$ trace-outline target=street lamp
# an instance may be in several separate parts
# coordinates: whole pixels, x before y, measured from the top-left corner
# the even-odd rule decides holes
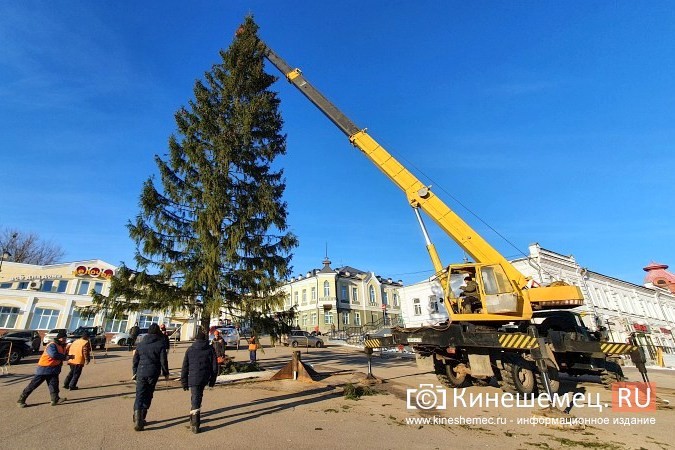
[[[7,259],[12,256],[7,250],[3,250],[2,256],[0,259],[0,272],[1,272],[3,260]]]

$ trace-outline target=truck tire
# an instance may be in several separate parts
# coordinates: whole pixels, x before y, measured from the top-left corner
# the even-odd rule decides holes
[[[457,361],[451,361],[449,360],[445,362],[434,359],[434,367],[436,375],[439,381],[444,385],[451,388],[460,388],[467,387],[471,385],[470,377],[465,373],[458,373],[454,370],[463,364]]]
[[[503,363],[504,369],[501,370],[502,380],[500,384],[503,390],[517,395],[526,396],[532,395],[535,391],[537,384],[535,374],[522,359],[517,359]]]
[[[553,368],[549,368],[548,372],[550,379],[549,379],[551,391],[554,394],[559,391],[560,387],[559,375],[557,370]],[[537,386],[537,390],[540,395],[546,393],[547,393],[544,383],[543,377],[540,372],[537,372],[536,377]]]
[[[624,379],[623,374],[621,367],[616,360],[608,357],[605,363],[605,367],[600,373],[600,380],[603,386],[607,389],[611,389],[613,383],[621,381]]]

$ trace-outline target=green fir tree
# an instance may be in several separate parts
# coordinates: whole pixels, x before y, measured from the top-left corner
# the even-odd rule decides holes
[[[285,186],[282,170],[276,170],[271,166],[277,156],[285,154],[285,136],[281,131],[283,121],[279,112],[279,98],[270,88],[277,78],[264,72],[264,49],[257,35],[258,28],[252,17],[247,17],[227,50],[219,52],[222,60],[194,84],[194,99],[175,113],[176,133],[169,138],[169,153],[166,159],[155,156],[162,188],[152,176],[145,182],[140,198],[140,213],[128,226],[130,237],[136,242],[136,271],[123,264],[114,278],[109,296],[94,295],[94,308],[107,311],[109,315],[129,310],[185,310],[201,312],[201,326],[208,328],[211,317],[217,317],[222,309],[243,312],[244,319],[265,316],[284,301],[279,289],[281,281],[289,275],[291,251],[297,244],[297,238],[287,230],[287,207],[282,198]]]

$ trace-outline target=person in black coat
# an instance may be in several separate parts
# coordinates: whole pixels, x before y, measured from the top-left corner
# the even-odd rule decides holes
[[[191,389],[191,401],[190,422],[192,433],[199,433],[200,421],[200,412],[204,390],[207,385],[214,387],[218,371],[217,358],[214,350],[207,340],[204,332],[201,330],[197,332],[196,340],[188,350],[186,351],[182,366],[181,377],[181,383],[184,390]]]
[[[133,355],[133,364],[132,368],[134,376],[136,380],[136,398],[134,406],[134,422],[136,431],[142,431],[145,424],[145,418],[150,407],[155,389],[160,373],[168,380],[169,376],[167,353],[164,338],[157,324],[153,324],[149,327],[148,334],[137,347]]]

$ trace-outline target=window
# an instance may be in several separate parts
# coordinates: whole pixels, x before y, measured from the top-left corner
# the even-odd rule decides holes
[[[45,280],[47,281],[43,281],[41,289],[41,291],[46,292],[52,292],[54,282],[51,280]]]
[[[139,324],[139,328],[149,328],[150,325],[154,323],[159,324],[160,320],[158,316],[146,315],[140,315],[138,320]]]
[[[414,311],[414,315],[418,316],[422,314],[421,305],[420,306],[420,301],[418,298],[414,298],[416,299],[413,299]]]
[[[298,305],[299,303],[299,295],[297,291],[294,294],[294,305]]]
[[[285,297],[285,302],[286,306],[290,306],[291,302],[291,298],[290,294],[287,294]]]
[[[327,281],[326,280],[323,284],[324,293],[324,297],[330,297],[330,283]]]
[[[59,283],[57,290],[58,293],[65,293],[68,285],[68,281],[66,280],[60,280]]]
[[[317,294],[316,291],[316,287],[312,287],[311,290],[311,299],[313,303],[314,301],[315,303]]]
[[[17,287],[17,289],[22,290],[27,289],[29,284],[28,282],[20,282]]]
[[[375,291],[373,286],[370,286],[369,289],[369,301],[370,305],[375,305],[376,303]]]
[[[393,305],[394,307],[398,307],[399,305],[399,298],[397,293],[394,293],[393,296]]]
[[[308,324],[308,318],[307,314],[303,314],[302,317],[302,325],[306,327]]]
[[[32,320],[31,319],[30,329],[52,329],[56,327],[56,323],[58,319],[59,314],[59,310],[54,309],[40,308],[35,308]]]
[[[97,294],[101,294],[103,287],[103,283],[101,282],[98,282],[94,283],[94,290]]]
[[[10,289],[12,285],[12,283],[0,283],[0,289]]]
[[[349,301],[348,295],[348,291],[347,286],[341,286],[341,302],[348,303]]]
[[[361,319],[360,312],[355,312],[355,317],[354,322],[356,326],[360,326],[361,324]]]
[[[334,323],[333,316],[330,311],[325,311],[324,316],[324,324],[332,324]]]
[[[81,326],[85,327],[89,327],[93,326],[94,320],[94,315],[90,316],[86,315],[82,316],[80,312],[76,308],[72,315],[69,328],[73,330]]]
[[[430,296],[429,297],[429,308],[432,313],[437,313],[439,312],[437,299],[436,296],[432,296],[434,295]]]
[[[88,281],[81,281],[77,291],[77,295],[88,295],[90,282]]]
[[[14,328],[20,311],[21,310],[17,307],[2,306],[0,309],[0,328]]]
[[[382,303],[384,305],[388,305],[388,294],[385,290],[385,292],[383,292]]]
[[[307,304],[307,293],[306,289],[303,289],[302,292],[302,304],[305,305]]]
[[[350,320],[349,319],[349,313],[347,312],[343,312],[342,315],[342,321],[343,325],[349,325]]]
[[[357,287],[352,287],[352,303],[358,303],[358,292]]]
[[[106,320],[105,329],[106,332],[111,332],[115,333],[127,331],[128,319],[128,315],[124,315],[120,317],[115,316]]]
[[[311,315],[311,325],[317,325],[317,313],[315,312],[314,311]]]

